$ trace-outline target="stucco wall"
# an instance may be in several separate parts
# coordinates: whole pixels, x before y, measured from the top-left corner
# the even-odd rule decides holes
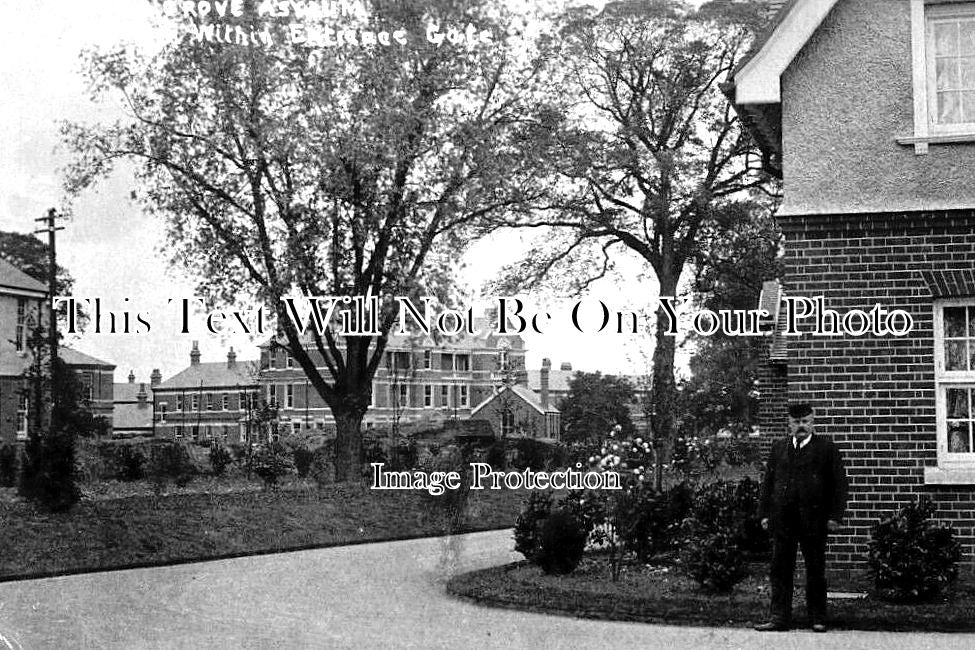
[[[906,0],[841,0],[782,76],[784,201],[780,214],[846,213],[975,207],[975,144],[931,145],[928,155],[916,155],[913,146],[898,145],[895,138],[914,135],[910,3]]]

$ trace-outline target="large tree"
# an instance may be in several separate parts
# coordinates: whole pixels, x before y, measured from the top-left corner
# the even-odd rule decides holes
[[[577,278],[582,286],[606,273],[623,253],[638,257],[659,284],[659,296],[676,296],[688,264],[697,251],[702,229],[733,201],[767,182],[747,161],[760,162],[760,156],[720,88],[746,54],[764,15],[765,2],[710,2],[695,10],[683,1],[613,1],[598,13],[582,10],[569,16],[562,30],[563,47],[558,68],[551,71],[564,102],[557,149],[559,193],[531,215],[508,218],[498,226],[544,228],[549,232],[543,248],[515,267],[506,284],[527,285],[546,277]],[[670,323],[662,307],[656,313],[649,423],[659,452],[673,439],[676,430],[675,339],[665,333]]]
[[[124,47],[87,56],[88,72],[95,92],[114,91],[123,101],[128,117],[110,126],[65,125],[65,139],[79,156],[68,174],[68,189],[76,194],[122,159],[135,161],[144,208],[166,220],[173,261],[199,278],[199,292],[216,303],[235,303],[248,296],[273,309],[286,345],[332,412],[337,426],[336,463],[338,480],[356,478],[361,454],[361,422],[370,402],[372,379],[380,364],[396,309],[390,300],[382,304],[378,336],[339,336],[333,328],[303,334],[292,324],[281,298],[295,292],[310,296],[433,296],[449,301],[452,272],[473,223],[497,211],[511,210],[537,195],[533,140],[548,133],[548,112],[536,106],[537,63],[509,30],[515,22],[490,0],[376,1],[365,3],[369,16],[260,16],[252,2],[240,18],[183,19],[179,36],[154,56],[144,57]],[[305,35],[317,30],[333,40],[343,30],[344,45],[308,47],[289,36],[299,22]],[[232,43],[209,42],[205,20],[219,21],[216,37],[225,39],[229,25]],[[475,38],[458,39],[459,31],[436,43],[449,28],[476,25]],[[379,42],[368,46],[361,29],[376,33]]]

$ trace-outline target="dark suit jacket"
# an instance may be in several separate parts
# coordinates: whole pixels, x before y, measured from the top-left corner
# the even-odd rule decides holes
[[[760,516],[769,518],[772,532],[783,531],[787,520],[788,478],[792,470],[797,486],[800,533],[808,535],[825,534],[828,520],[841,521],[845,510],[848,494],[848,481],[840,452],[830,439],[814,434],[807,445],[798,454],[794,469],[790,452],[793,437],[789,436],[773,442],[766,465],[760,501]]]

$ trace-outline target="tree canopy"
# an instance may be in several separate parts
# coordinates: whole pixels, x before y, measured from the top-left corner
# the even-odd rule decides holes
[[[770,179],[760,171],[760,154],[721,89],[748,52],[767,8],[763,2],[712,2],[695,9],[687,3],[655,0],[611,2],[598,12],[582,9],[568,15],[561,29],[562,45],[554,75],[562,116],[552,150],[558,193],[530,215],[506,215],[495,227],[541,228],[547,235],[543,247],[514,267],[503,283],[504,288],[522,287],[553,278],[573,280],[581,288],[610,271],[621,256],[637,256],[659,283],[659,296],[676,296],[690,264],[699,253],[704,231],[724,212],[737,213],[736,203],[768,189]],[[675,339],[665,334],[669,321],[663,309],[657,310],[649,415],[654,442],[659,448],[674,438],[676,431]]]
[[[407,43],[313,47],[287,36],[299,17],[262,15],[252,10],[220,20],[248,34],[268,34],[268,42],[223,43],[203,37],[204,18],[182,18],[179,36],[150,57],[127,47],[87,54],[87,69],[94,93],[120,97],[128,118],[110,125],[65,124],[64,138],[78,156],[66,175],[68,192],[77,195],[124,158],[136,162],[142,207],[166,221],[172,262],[197,277],[199,294],[219,304],[256,300],[272,309],[289,350],[334,414],[338,431],[336,446],[338,479],[354,478],[361,453],[360,427],[395,313],[392,301],[382,303],[379,336],[338,336],[333,328],[303,334],[289,321],[282,296],[434,296],[446,304],[455,290],[453,271],[476,223],[497,212],[514,212],[540,194],[534,143],[549,136],[551,116],[537,97],[538,57],[523,49],[501,4],[487,0],[410,2],[376,0],[368,16],[304,16],[301,25],[308,29],[382,30],[399,28],[411,36]],[[490,39],[436,41],[424,36],[431,25],[470,25],[493,35]]]
[[[631,436],[635,430],[630,414],[630,405],[635,403],[635,389],[626,378],[596,373],[577,372],[569,382],[569,392],[559,405],[563,430],[563,439],[567,442],[588,442],[604,438],[614,426],[621,425],[623,436]]]

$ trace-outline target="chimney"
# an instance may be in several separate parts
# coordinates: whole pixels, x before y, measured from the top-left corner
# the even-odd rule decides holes
[[[128,376],[128,383],[133,384],[135,383],[135,378],[134,371],[130,369],[130,372]]]
[[[228,369],[232,369],[236,367],[236,354],[232,346],[227,354],[227,365]]]
[[[198,346],[198,341],[192,341],[192,349],[190,354],[190,358],[191,366],[195,366],[199,365],[200,361],[200,352]]]
[[[551,360],[545,357],[542,361],[542,366],[540,372],[540,400],[543,408],[547,408],[549,404],[549,377],[551,365]]]
[[[136,396],[138,404],[138,408],[141,409],[147,408],[147,398],[148,396],[146,390],[145,383],[140,383],[140,387],[138,392]]]
[[[162,380],[162,376],[160,371],[158,368],[154,368],[150,376],[150,385],[155,386],[160,384]]]
[[[562,371],[572,371],[572,364],[569,362],[563,362],[560,367],[561,372]]]

